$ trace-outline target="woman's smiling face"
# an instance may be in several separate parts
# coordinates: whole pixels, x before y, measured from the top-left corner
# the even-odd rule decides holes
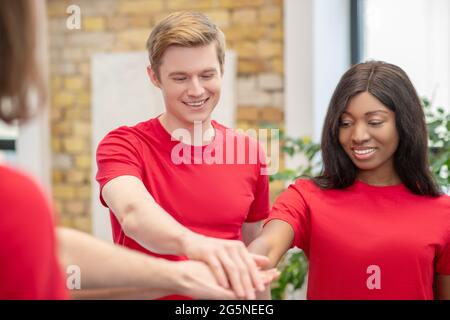
[[[340,119],[339,126],[339,142],[348,156],[359,170],[359,175],[363,175],[367,178],[371,176],[389,177],[390,176],[395,177],[394,162],[394,154],[398,146],[399,138],[395,121],[395,113],[383,104],[369,92],[363,92],[358,94],[350,99],[345,110]]]

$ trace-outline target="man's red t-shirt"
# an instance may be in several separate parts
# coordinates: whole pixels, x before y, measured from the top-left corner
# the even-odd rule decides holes
[[[46,199],[39,187],[28,177],[8,167],[0,166],[0,234],[2,238],[0,245],[0,300],[7,299],[15,300],[56,299],[67,299],[68,295],[57,259],[53,219],[52,212]]]
[[[358,180],[348,188],[336,190],[322,190],[311,180],[299,179],[285,191],[276,201],[267,220],[282,219],[291,225],[295,233],[293,245],[303,249],[309,260],[308,299],[433,299],[433,279],[435,274],[450,275],[450,197],[445,195],[437,198],[415,195],[402,185],[380,187],[369,185]]]
[[[268,176],[261,174],[264,164],[261,157],[254,161],[251,155],[254,151],[261,156],[259,144],[253,139],[230,130],[214,121],[211,121],[217,135],[208,146],[193,147],[174,140],[161,124],[157,117],[130,127],[124,126],[110,132],[100,143],[97,152],[97,160],[98,170],[96,178],[100,185],[100,199],[103,205],[107,206],[101,196],[101,191],[105,184],[118,176],[129,175],[135,176],[141,180],[157,203],[167,212],[183,225],[193,231],[207,236],[225,239],[242,239],[241,230],[244,222],[255,222],[265,219],[268,215],[269,207]],[[172,260],[182,260],[186,257],[168,255],[158,255],[147,250],[125,235],[115,215],[110,211],[114,242],[142,252]],[[245,142],[246,157],[244,163],[238,162],[239,139]],[[230,149],[234,149],[234,161],[227,160]],[[185,147],[192,152],[184,153],[179,147]],[[218,164],[218,159],[222,159],[222,164]],[[174,154],[182,156],[174,158]],[[236,141],[232,145],[229,141]]]

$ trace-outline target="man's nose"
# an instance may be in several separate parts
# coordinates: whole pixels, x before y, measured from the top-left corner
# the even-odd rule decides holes
[[[205,91],[203,86],[197,77],[193,77],[189,84],[188,91],[189,92],[187,92],[189,96],[197,97],[201,96],[204,92]]]

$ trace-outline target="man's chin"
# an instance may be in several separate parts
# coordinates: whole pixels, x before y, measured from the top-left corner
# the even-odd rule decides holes
[[[201,123],[211,121],[211,112],[202,112],[201,114],[191,115],[185,117],[186,121],[190,123],[201,122]]]

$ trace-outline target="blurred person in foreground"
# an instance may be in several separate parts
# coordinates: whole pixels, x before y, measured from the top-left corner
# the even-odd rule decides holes
[[[28,175],[5,165],[0,165],[0,233],[3,239],[0,245],[0,299],[66,299],[71,296],[65,284],[63,271],[67,266],[76,265],[81,271],[81,289],[95,289],[84,293],[83,297],[108,298],[156,298],[173,292],[201,299],[236,299],[234,292],[219,285],[209,267],[205,263],[194,261],[172,262],[147,256],[138,252],[108,244],[84,233],[66,228],[55,228],[52,208],[42,190]],[[24,0],[0,1],[0,71],[2,75],[0,79],[0,119],[8,123],[16,120],[22,122],[31,116],[46,100],[46,85],[36,60],[35,50],[36,42],[36,2]],[[261,272],[260,276],[267,285],[277,275],[275,271]],[[36,94],[38,104],[31,103],[30,94]]]

